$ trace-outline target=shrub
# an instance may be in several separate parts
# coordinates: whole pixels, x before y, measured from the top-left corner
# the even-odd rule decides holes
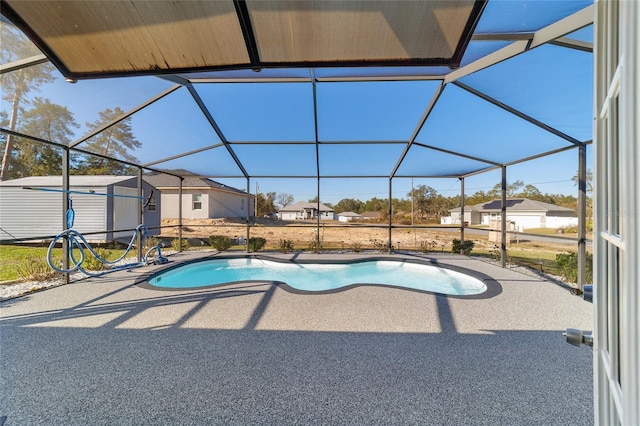
[[[370,239],[370,243],[372,244],[373,249],[381,251],[383,251],[387,250],[388,246],[388,243],[381,240],[374,239]]]
[[[107,267],[88,250],[84,249],[85,257],[81,267],[86,270],[99,271],[107,269]],[[108,260],[112,253],[110,250],[103,248],[94,248],[94,250],[102,259]]]
[[[261,237],[253,237],[248,240],[248,248],[250,252],[258,251],[263,248],[266,243],[265,239]]]
[[[556,268],[566,281],[573,283],[578,282],[578,256],[577,252],[569,252],[557,254],[555,258]],[[592,254],[587,252],[586,255],[586,262],[585,281],[588,283],[592,283],[592,278],[593,258]]]
[[[320,241],[320,243],[314,238],[309,242],[308,246],[309,250],[316,251],[316,252],[320,250],[322,248],[322,244]]]
[[[172,241],[171,246],[172,250],[178,251],[182,251],[180,250],[179,239],[177,238]],[[183,252],[189,248],[189,242],[184,237],[182,240],[182,246],[181,248]]]
[[[159,238],[157,237],[147,237],[145,241],[145,250],[148,250],[154,247],[159,246],[160,246],[161,242]]]
[[[218,235],[213,235],[209,237],[209,243],[212,247],[221,252],[229,249],[232,245],[232,240],[226,236]]]
[[[466,255],[469,255],[473,249],[475,244],[474,242],[470,240],[465,240],[463,244],[459,239],[453,239],[452,246],[452,252],[455,253],[460,253],[462,248],[462,253]]]
[[[278,242],[278,250],[282,252],[287,253],[293,250],[294,246],[294,244],[292,240],[280,239]]]
[[[434,241],[421,241],[419,247],[419,251],[423,253],[429,253],[437,250],[437,243]]]
[[[16,264],[16,270],[19,277],[24,280],[45,281],[52,279],[58,274],[51,269],[43,257],[34,256],[30,256],[22,259]]]
[[[351,250],[355,253],[360,253],[362,250],[362,246],[360,243],[356,242],[355,242],[351,244]]]
[[[492,259],[492,260],[497,261],[501,260],[501,248],[497,245],[495,245],[490,249],[489,254]]]

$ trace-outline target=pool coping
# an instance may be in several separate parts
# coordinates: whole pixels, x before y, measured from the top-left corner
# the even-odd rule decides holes
[[[430,294],[442,297],[458,299],[490,299],[502,293],[502,287],[496,279],[479,271],[448,263],[444,263],[439,259],[412,254],[396,253],[383,255],[379,254],[350,254],[348,259],[341,255],[334,255],[330,258],[323,258],[324,254],[316,254],[304,253],[305,258],[299,258],[300,253],[280,253],[276,254],[254,253],[243,253],[239,254],[219,252],[214,254],[197,258],[181,261],[143,273],[133,284],[144,289],[170,292],[199,290],[215,288],[225,288],[244,283],[274,285],[292,294],[311,295],[324,295],[344,292],[359,287],[368,287],[389,288],[426,294]],[[394,285],[373,283],[356,283],[330,290],[312,291],[299,290],[282,281],[260,280],[243,280],[205,286],[170,288],[155,286],[148,281],[155,276],[186,265],[221,259],[242,259],[251,258],[283,263],[316,264],[350,264],[371,261],[403,261],[409,263],[438,267],[467,275],[479,280],[487,287],[483,293],[470,295],[455,295]],[[285,259],[281,256],[291,256]]]

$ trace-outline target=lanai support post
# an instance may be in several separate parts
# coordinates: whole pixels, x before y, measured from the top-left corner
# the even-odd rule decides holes
[[[183,192],[183,182],[184,178],[180,176],[178,191],[178,196],[179,200],[178,205],[178,242],[179,252],[183,251],[182,250],[182,230],[183,222],[182,224],[183,219],[182,214]]]
[[[138,198],[137,219],[137,224],[143,224],[143,211],[144,207],[143,196],[142,179],[143,171],[141,167],[138,167],[137,180],[137,194]],[[143,249],[142,244],[143,240],[143,236],[141,232],[138,232],[136,237],[137,253],[137,261],[140,262],[142,261],[143,253]]]
[[[251,202],[250,187],[251,183],[250,182],[250,178],[247,178],[247,200],[246,233],[245,250],[248,254],[249,250],[250,228],[250,224],[251,216],[250,211],[252,203]],[[257,207],[257,191],[255,197],[256,202],[255,204]],[[256,211],[254,206],[254,216],[256,215]]]
[[[506,215],[507,211],[507,187],[506,166],[502,166],[501,193],[502,197],[501,208],[501,267],[506,269],[507,243],[507,234],[506,229],[507,219]]]
[[[464,248],[463,250],[465,239],[465,214],[464,210],[465,202],[464,181],[464,177],[460,177],[461,195],[461,211],[460,216],[461,220],[460,227],[460,233],[461,237],[460,239],[461,243],[460,248],[460,254],[464,254]]]
[[[316,236],[316,241],[315,252],[318,253],[320,252],[320,217],[321,213],[320,208],[320,178],[318,175],[317,182],[317,205]],[[319,171],[319,166],[318,169]]]
[[[578,256],[577,285],[581,292],[586,282],[586,198],[587,176],[586,145],[581,145],[578,150],[578,231]]]
[[[70,190],[69,178],[70,168],[70,162],[69,149],[65,147],[62,150],[62,190],[64,191],[62,194],[62,215],[63,229],[66,230],[70,228],[67,225],[67,212],[69,208],[69,195],[68,191]],[[69,270],[69,241],[67,237],[62,239],[62,269]],[[70,273],[66,272],[64,275],[64,281],[66,285],[70,282]]]
[[[389,182],[389,199],[388,214],[389,218],[388,225],[388,245],[387,250],[390,255],[392,252],[392,217],[393,213],[392,202],[392,180],[390,177]]]

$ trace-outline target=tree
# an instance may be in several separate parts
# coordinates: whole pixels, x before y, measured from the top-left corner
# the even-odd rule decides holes
[[[420,215],[420,219],[423,219],[430,214],[434,212],[434,201],[439,194],[434,188],[424,185],[419,185],[407,194],[414,201],[414,212],[418,212]]]
[[[100,155],[133,163],[138,161],[131,152],[143,145],[135,138],[131,125],[131,118],[129,117],[120,121],[94,136],[84,143],[82,147],[83,149]],[[116,161],[109,161],[101,157],[87,155],[82,157],[82,164],[77,165],[78,170],[86,174],[104,174],[122,175],[130,173],[130,167]],[[124,111],[118,107],[112,110],[108,108],[99,113],[100,118],[93,123],[87,123],[88,130],[94,130],[102,127],[108,123],[112,122],[123,115]]]
[[[484,203],[492,200],[493,198],[487,193],[481,190],[477,191],[473,194],[473,195],[465,197],[465,205],[474,205]]]
[[[588,192],[592,192],[593,187],[592,182],[593,184],[593,175],[592,171],[588,169],[587,171],[586,169],[586,191]],[[579,172],[576,172],[576,173],[572,178],[575,187],[576,186],[577,187],[579,183]]]
[[[280,193],[276,196],[276,200],[275,202],[277,207],[282,208],[292,204],[294,200],[294,199],[293,195],[286,193]]]
[[[24,68],[10,73],[0,74],[0,87],[2,87],[2,98],[11,103],[11,110],[8,125],[10,131],[16,130],[21,103],[25,102],[25,96],[32,90],[36,89],[42,84],[53,80],[53,66],[48,64]],[[30,57],[41,53],[22,33],[6,25],[1,25],[0,30],[0,40],[2,40],[2,49],[0,49],[0,63],[5,64],[16,60]],[[9,176],[13,154],[15,138],[9,134],[4,142],[4,148],[0,170],[0,180],[6,180]]]
[[[538,188],[533,185],[529,184],[526,184],[523,189],[518,195],[519,196],[525,198],[534,199],[534,200],[538,199],[542,197],[542,194]]]
[[[365,202],[363,208],[363,212],[373,211],[378,212],[388,212],[388,199],[380,199],[374,196],[373,198]]]
[[[256,194],[257,204],[257,212],[260,214],[264,214],[273,212],[277,211],[277,209],[274,202],[276,197],[276,192],[269,192],[265,194],[261,193]]]
[[[516,181],[506,186],[507,197],[514,197],[524,185],[524,182],[521,180],[516,180]],[[491,197],[491,199],[501,198],[502,188],[501,183],[497,183],[487,194]]]
[[[358,200],[350,198],[346,198],[339,201],[334,207],[335,213],[339,213],[351,211],[351,212],[360,213],[362,212],[362,208],[365,204]]]
[[[33,108],[24,112],[22,116],[21,132],[46,140],[64,144],[68,144],[73,134],[72,127],[78,127],[71,112],[65,107],[53,103],[48,99],[37,97],[32,102]],[[62,170],[61,149],[42,143],[25,140],[15,147],[17,154],[13,160],[14,164],[10,172],[10,177],[17,177],[35,175],[59,175]]]
[[[327,202],[325,203],[319,201],[319,197],[317,196],[307,201],[310,203],[319,203],[323,204],[328,207],[332,208],[333,206],[332,204]]]

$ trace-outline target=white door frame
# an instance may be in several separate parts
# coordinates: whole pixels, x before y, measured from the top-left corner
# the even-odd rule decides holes
[[[596,191],[594,199],[595,212],[594,249],[594,302],[595,306],[594,369],[595,423],[599,425],[640,425],[640,294],[639,290],[640,236],[639,216],[640,208],[640,70],[640,4],[636,1],[597,0],[596,5],[596,18],[594,22],[595,54],[595,112],[595,173]]]

